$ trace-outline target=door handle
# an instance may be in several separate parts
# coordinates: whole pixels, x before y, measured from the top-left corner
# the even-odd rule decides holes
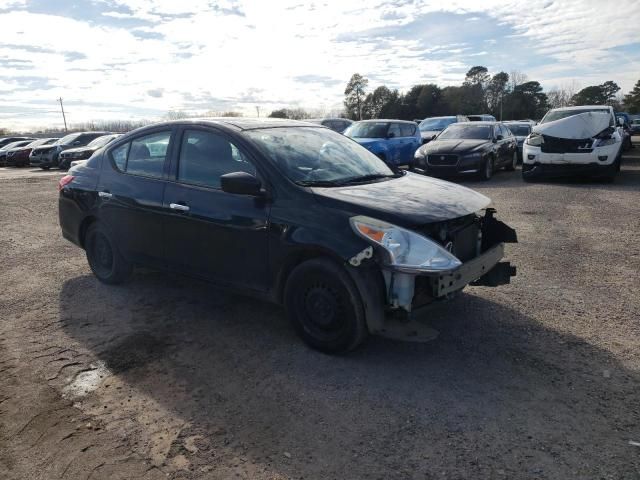
[[[170,203],[170,206],[169,204],[170,209],[175,210],[186,212],[187,212],[190,210],[189,206],[181,204],[175,203]]]
[[[108,199],[112,198],[113,195],[111,193],[104,191],[100,191],[99,190],[98,195],[100,198]]]

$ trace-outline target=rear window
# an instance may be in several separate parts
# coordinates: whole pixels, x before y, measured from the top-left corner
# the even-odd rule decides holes
[[[509,124],[505,126],[516,136],[528,136],[531,131],[531,127],[528,125]]]

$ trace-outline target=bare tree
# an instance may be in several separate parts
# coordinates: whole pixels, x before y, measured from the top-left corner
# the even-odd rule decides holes
[[[580,90],[580,85],[575,79],[570,82],[566,83],[554,87],[547,92],[548,101],[551,108],[559,108],[572,105],[572,100],[577,92]]]
[[[512,70],[509,74],[509,80],[510,90],[513,91],[517,86],[522,84],[528,81],[528,76],[521,72],[516,70]]]

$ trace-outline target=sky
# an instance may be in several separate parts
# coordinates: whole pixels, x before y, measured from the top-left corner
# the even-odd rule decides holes
[[[57,99],[62,96],[69,124],[110,119],[160,119],[172,110],[193,113],[237,111],[247,115],[267,115],[272,109],[302,107],[326,114],[341,108],[346,83],[355,71],[370,79],[370,90],[382,84],[404,90],[417,83],[436,83],[442,86],[460,84],[470,66],[485,65],[491,73],[516,70],[541,83],[545,89],[572,84],[581,87],[613,80],[628,92],[640,76],[640,0],[561,0],[450,0],[444,1],[394,0],[279,1],[275,0],[0,0],[0,127],[16,129],[62,126]]]

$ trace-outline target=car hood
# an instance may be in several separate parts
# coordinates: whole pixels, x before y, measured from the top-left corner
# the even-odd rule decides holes
[[[463,153],[482,149],[484,147],[490,142],[486,140],[456,139],[448,139],[444,140],[436,140],[431,142],[426,146],[424,148],[424,153],[428,154],[449,153]]]
[[[82,146],[83,147],[79,147],[69,148],[65,149],[65,153],[68,154],[79,152],[94,151],[95,149],[94,147]]]
[[[585,112],[542,124],[538,124],[533,128],[533,132],[559,138],[570,139],[584,139],[593,137],[609,127],[611,116],[609,112]]]
[[[366,215],[388,221],[403,226],[409,227],[453,219],[474,213],[488,206],[492,202],[489,198],[468,188],[443,180],[407,172],[403,177],[367,184],[328,188],[313,187],[312,192],[322,204],[344,210],[354,215]]]

